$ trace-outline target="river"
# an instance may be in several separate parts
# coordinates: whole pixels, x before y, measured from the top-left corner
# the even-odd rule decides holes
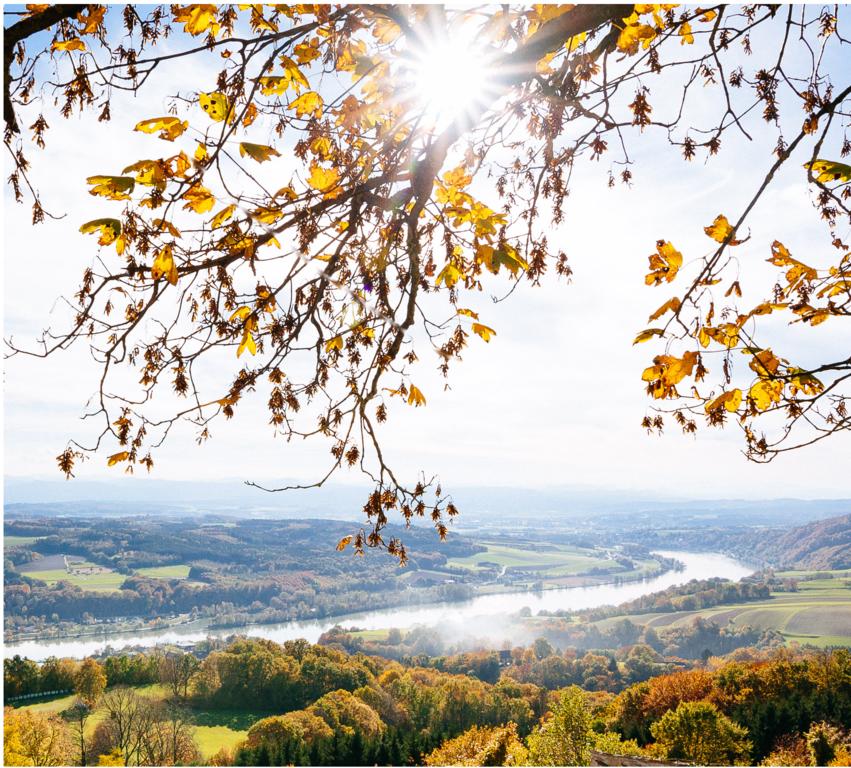
[[[408,629],[416,625],[438,627],[455,640],[464,636],[480,638],[495,646],[506,640],[517,639],[511,631],[510,615],[528,607],[532,612],[582,609],[626,602],[646,594],[697,579],[720,577],[736,581],[755,571],[744,563],[720,554],[664,551],[659,554],[679,560],[686,567],[680,571],[671,571],[641,581],[529,592],[483,595],[467,601],[384,608],[320,619],[212,630],[198,622],[164,630],[151,631],[105,632],[94,636],[24,641],[16,644],[4,644],[4,658],[19,654],[40,662],[50,656],[79,658],[98,653],[108,646],[118,649],[127,646],[149,647],[160,643],[197,641],[210,637],[224,637],[235,634],[266,638],[278,642],[300,637],[314,643],[323,632],[338,624],[366,629],[393,628]]]

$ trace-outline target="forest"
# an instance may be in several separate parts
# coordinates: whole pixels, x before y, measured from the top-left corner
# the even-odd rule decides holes
[[[743,650],[694,662],[666,662],[648,645],[638,644],[607,654],[558,652],[544,640],[503,653],[485,652],[445,658],[392,660],[298,640],[279,644],[259,639],[235,639],[225,643],[202,643],[190,653],[172,649],[78,661],[50,659],[40,665],[17,656],[4,662],[6,700],[38,687],[70,694],[43,704],[6,706],[4,756],[5,765],[163,765],[205,763],[216,765],[589,765],[595,754],[707,764],[847,765],[851,754],[849,735],[842,726],[851,720],[851,654],[847,651]],[[239,731],[225,744],[210,723],[226,723]]]

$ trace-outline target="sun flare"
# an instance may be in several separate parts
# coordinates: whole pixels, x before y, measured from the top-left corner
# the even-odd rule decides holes
[[[495,81],[492,54],[468,34],[458,33],[450,36],[445,35],[424,41],[407,55],[406,80],[410,91],[422,106],[426,116],[436,123],[445,123],[466,115],[470,116],[490,102],[495,92]]]

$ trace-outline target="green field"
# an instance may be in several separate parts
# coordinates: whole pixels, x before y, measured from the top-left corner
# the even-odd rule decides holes
[[[190,569],[190,565],[169,565],[165,566],[142,568],[136,569],[137,574],[150,578],[173,579],[187,579]]]
[[[21,546],[29,545],[37,541],[38,537],[8,535],[4,537],[4,544],[6,548],[11,548]]]
[[[528,549],[492,543],[486,543],[487,550],[468,557],[448,559],[448,566],[469,569],[485,568],[489,562],[508,569],[540,572],[541,576],[559,576],[580,574],[596,567],[617,567],[616,563],[590,550],[564,546],[550,545],[547,549],[533,547]]]
[[[85,590],[100,592],[109,592],[118,590],[125,580],[127,576],[95,564],[86,562],[73,563],[71,570],[61,569],[36,570],[26,571],[26,576],[43,581],[51,586],[59,581],[66,581]]]
[[[694,611],[640,614],[626,616],[630,621],[659,629],[686,625],[698,617],[722,624],[732,622],[736,625],[778,630],[787,641],[824,647],[834,645],[851,646],[851,587],[846,585],[847,571],[830,572],[834,577],[798,582],[799,592],[774,592],[768,600],[716,606]],[[617,617],[596,622],[602,629],[624,618]],[[782,577],[792,576],[800,578],[808,573],[796,572],[777,574]]]
[[[246,738],[248,730],[253,723],[266,715],[224,710],[212,712],[195,710],[190,710],[192,721],[194,725],[193,736],[204,759],[209,758],[223,747],[230,749]],[[34,711],[60,713],[72,706],[75,700],[75,696],[64,696],[39,703],[23,705],[21,709],[30,709]],[[137,692],[150,698],[165,699],[167,691],[163,686],[154,684],[136,688]],[[105,716],[104,710],[96,710],[86,723],[86,736],[91,736],[97,726]]]
[[[371,630],[361,630],[353,631],[348,633],[350,636],[360,638],[367,642],[386,642],[389,635],[389,629],[375,629]],[[404,632],[400,633],[404,636]]]

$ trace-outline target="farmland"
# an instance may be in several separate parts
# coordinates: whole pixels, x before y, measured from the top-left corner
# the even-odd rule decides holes
[[[78,558],[60,555],[52,555],[26,564],[20,567],[20,571],[30,578],[37,579],[51,585],[64,581],[92,592],[105,592],[118,591],[127,577],[109,568]]]
[[[635,614],[626,616],[633,623],[658,629],[688,625],[697,617],[723,625],[731,622],[737,626],[748,626],[758,629],[777,630],[789,644],[794,642],[822,647],[839,645],[851,647],[851,571],[805,572],[778,572],[779,579],[796,579],[796,591],[774,591],[767,600],[737,604],[719,605],[699,610],[662,613]],[[625,617],[605,619],[595,623],[602,631]]]
[[[29,545],[37,541],[38,537],[30,536],[12,536],[4,536],[4,546],[8,549],[16,547]]]
[[[615,560],[605,549],[594,549],[558,544],[549,544],[538,542],[519,542],[509,545],[488,541],[484,541],[485,550],[465,557],[449,558],[447,566],[476,572],[491,571],[503,572],[508,577],[531,577],[542,582],[544,586],[566,586],[575,585],[577,576],[612,576],[634,578],[655,572],[659,566],[656,560]]]
[[[172,579],[187,579],[190,569],[190,565],[169,565],[165,566],[138,568],[136,574],[149,578]]]

